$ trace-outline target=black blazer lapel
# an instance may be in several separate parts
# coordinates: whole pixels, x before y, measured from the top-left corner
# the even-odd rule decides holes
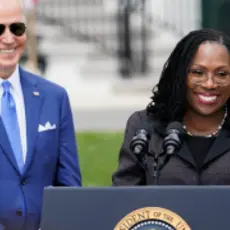
[[[229,130],[225,129],[223,129],[217,137],[210,149],[208,154],[205,160],[204,165],[209,163],[217,158],[223,154],[228,150],[230,150],[230,134]]]
[[[181,148],[180,148],[176,154],[179,157],[184,161],[190,164],[195,168],[196,168],[196,164],[192,155],[192,154],[189,149],[188,146],[185,141],[182,144]]]

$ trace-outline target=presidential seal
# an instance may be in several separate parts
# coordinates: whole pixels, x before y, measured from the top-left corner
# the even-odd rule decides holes
[[[126,216],[115,226],[114,230],[191,230],[191,229],[187,223],[177,214],[169,210],[163,208],[157,207],[148,207],[144,208],[138,209],[130,213]]]

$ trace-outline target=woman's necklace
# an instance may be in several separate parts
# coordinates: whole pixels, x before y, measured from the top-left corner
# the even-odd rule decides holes
[[[197,135],[190,132],[188,130],[185,124],[183,124],[183,127],[186,132],[189,136],[200,136],[204,137],[209,138],[217,136],[220,131],[222,128],[228,114],[227,109],[226,107],[225,111],[224,116],[222,120],[220,125],[219,125],[215,131],[210,134],[202,135]]]

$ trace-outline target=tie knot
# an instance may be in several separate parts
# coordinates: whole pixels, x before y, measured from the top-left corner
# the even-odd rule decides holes
[[[9,81],[6,80],[2,82],[2,86],[5,92],[9,92],[11,84]]]

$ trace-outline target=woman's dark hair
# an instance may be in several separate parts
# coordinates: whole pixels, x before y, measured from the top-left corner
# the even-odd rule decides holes
[[[159,82],[153,89],[153,94],[151,98],[152,100],[147,107],[147,112],[163,122],[167,123],[173,121],[182,121],[186,109],[187,103],[186,95],[187,89],[187,82],[186,80],[189,66],[196,52],[201,44],[207,41],[216,42],[226,47],[230,54],[230,38],[223,33],[212,29],[201,29],[199,30],[193,31],[188,34],[183,38],[179,42],[174,49],[168,59],[164,65]],[[228,100],[228,108],[230,108],[230,104]]]

